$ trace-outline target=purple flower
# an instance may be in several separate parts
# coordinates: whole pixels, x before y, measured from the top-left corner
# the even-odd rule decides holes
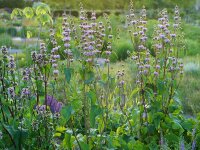
[[[46,103],[48,107],[49,106],[52,113],[59,113],[61,111],[63,103],[62,105],[62,103],[57,101],[53,96],[48,95],[46,99]]]
[[[62,107],[62,103],[61,102],[57,102],[54,108],[54,113],[59,113],[61,111]]]

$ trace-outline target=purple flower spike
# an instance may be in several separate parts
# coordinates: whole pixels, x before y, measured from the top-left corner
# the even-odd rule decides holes
[[[46,102],[49,107],[51,103],[53,99],[53,97],[48,95],[47,95]]]
[[[46,100],[47,104],[47,106],[49,106],[52,113],[59,113],[61,111],[62,107],[63,104],[60,102],[59,103],[56,99],[55,100],[53,96],[48,95]]]
[[[55,107],[54,111],[57,113],[59,113],[61,111],[62,107],[62,103],[60,102],[58,102]]]

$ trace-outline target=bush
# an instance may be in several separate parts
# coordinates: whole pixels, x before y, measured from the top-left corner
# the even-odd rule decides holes
[[[8,47],[13,45],[12,41],[12,37],[10,35],[6,34],[0,34],[0,46],[6,45]]]
[[[186,39],[186,45],[188,52],[187,50],[187,55],[193,55],[200,54],[200,43],[197,41],[189,39]]]
[[[27,56],[23,53],[19,53],[21,54],[13,54],[14,58],[15,57],[17,68],[21,68],[25,66],[26,66],[26,60],[27,62],[26,57]]]
[[[17,36],[17,29],[13,27],[11,27],[7,29],[7,33],[12,36]]]
[[[190,24],[184,24],[183,28],[185,35],[186,38],[193,40],[199,40],[200,38],[200,34],[199,30],[200,32],[200,27],[195,26]]]
[[[18,33],[18,37],[19,36],[22,38],[26,38],[27,36],[27,28],[23,26]]]
[[[2,27],[0,27],[0,34],[7,32],[6,31],[6,29]]]
[[[122,40],[118,40],[120,41],[116,41],[113,45],[113,50],[117,55],[118,60],[121,60],[119,61],[127,59],[128,55],[128,51],[131,52],[133,51],[133,46],[131,42],[132,41]]]

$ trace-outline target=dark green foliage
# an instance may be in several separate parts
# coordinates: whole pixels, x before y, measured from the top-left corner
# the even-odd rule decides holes
[[[15,37],[17,34],[17,29],[15,27],[11,27],[9,28],[8,28],[6,32],[8,32],[6,33],[13,37]]]
[[[30,2],[25,2],[25,0],[0,0],[0,8],[8,8],[12,9],[17,8],[22,8],[31,4]]]
[[[0,34],[0,45],[2,46],[3,45],[10,46],[14,45],[12,43],[12,37],[9,35],[5,33],[4,34]]]
[[[127,58],[132,51],[133,53],[133,46],[131,42],[132,41],[128,41],[123,39],[124,40],[117,40],[113,46],[113,52],[115,52],[117,56],[117,59],[120,61],[127,59]]]

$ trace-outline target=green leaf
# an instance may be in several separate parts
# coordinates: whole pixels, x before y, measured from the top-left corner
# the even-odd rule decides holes
[[[91,127],[94,127],[95,125],[95,120],[96,116],[100,115],[102,112],[101,108],[100,107],[96,105],[92,105],[91,108],[90,119]]]
[[[89,100],[90,98],[91,104],[91,105],[95,105],[95,104],[97,100],[96,94],[94,90],[89,90],[91,91],[87,92],[87,96]]]
[[[162,119],[164,116],[165,115],[161,112],[158,112],[154,114],[153,114],[152,118],[153,116],[153,121],[156,128],[159,129],[160,127],[160,123]]]
[[[16,8],[12,11],[11,15],[11,19],[13,19],[15,17],[19,16],[23,16],[23,11],[21,9],[17,8]]]
[[[36,15],[50,14],[51,10],[50,12],[50,8],[47,4],[43,3],[38,3],[36,7]]]
[[[64,133],[62,132],[66,131],[66,128],[62,126],[58,126],[57,128],[56,126],[56,131],[59,132]]]
[[[139,92],[140,88],[135,88],[131,93],[129,99],[130,99],[136,94]]]
[[[98,129],[100,133],[102,133],[104,129],[104,125],[105,127],[104,122],[101,116],[98,121]]]
[[[61,135],[61,133],[56,133],[55,132],[54,137],[60,137]]]
[[[71,105],[73,109],[75,112],[79,111],[82,107],[82,101],[79,99],[74,99],[71,101]]]
[[[169,143],[178,143],[179,141],[179,137],[176,135],[172,133],[168,133],[168,134],[164,136]]]
[[[63,141],[63,146],[69,148],[67,149],[72,149],[71,142],[71,134],[67,133],[66,132],[65,137]]]
[[[61,110],[61,114],[64,118],[66,122],[68,121],[73,113],[73,110],[71,105],[70,105],[66,107],[65,107]]]
[[[19,143],[21,143],[22,145],[23,141],[25,141],[27,138],[28,134],[26,129],[20,129],[22,130],[16,129],[12,126],[10,126],[3,124],[4,129],[6,129],[6,130],[12,138],[17,147],[18,147]]]
[[[72,71],[72,68],[64,68],[65,78],[68,83],[70,83]]]
[[[27,31],[27,37],[28,39],[32,37],[32,32],[31,31]]]
[[[172,124],[172,129],[179,130],[181,133],[185,131],[184,130],[181,125],[180,125],[178,121],[174,121]]]
[[[140,141],[136,141],[132,146],[134,147],[131,147],[135,150],[144,150],[145,149],[145,145],[141,142]]]
[[[24,7],[23,13],[25,16],[25,17],[29,19],[33,17],[34,16],[34,12],[32,8],[30,7],[26,7],[25,9]]]
[[[194,129],[194,125],[195,123],[193,119],[188,119],[186,120],[185,120],[181,123],[183,128],[187,130],[192,132],[192,129]]]
[[[95,76],[94,72],[90,71],[89,70],[86,74],[85,79],[85,84],[90,84],[93,80],[94,82]]]
[[[41,14],[37,16],[37,20],[43,25],[48,24],[46,23],[50,23],[53,24],[53,20],[51,16],[48,14]]]
[[[83,142],[80,142],[81,148],[83,150],[90,150],[89,145]]]

